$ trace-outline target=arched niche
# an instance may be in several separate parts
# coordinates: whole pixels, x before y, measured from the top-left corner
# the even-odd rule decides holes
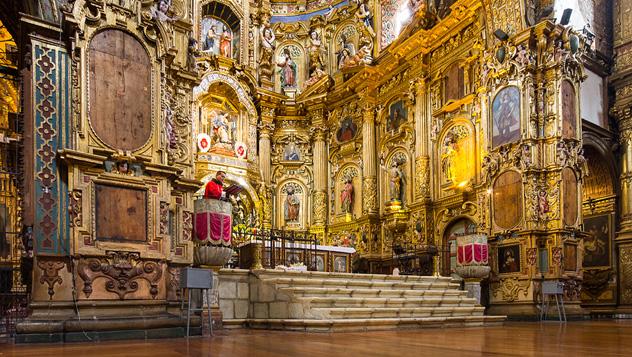
[[[307,61],[305,55],[305,50],[302,45],[293,41],[278,45],[275,54],[275,67],[274,76],[275,90],[286,94],[292,91],[298,92],[302,87],[307,75]]]
[[[587,161],[587,167],[588,175],[583,177],[582,182],[583,210],[582,218],[583,230],[588,235],[584,238],[583,265],[584,269],[601,269],[611,267],[614,255],[613,248],[613,242],[615,235],[615,224],[617,220],[616,195],[617,189],[616,184],[617,180],[613,166],[612,157],[607,157],[605,149],[590,145],[584,145],[584,154]]]
[[[230,76],[216,72],[211,72],[204,77],[199,85],[193,89],[194,98],[197,102],[195,110],[199,118],[194,124],[194,131],[197,136],[198,146],[198,153],[208,152],[230,157],[239,157],[239,153],[235,149],[235,144],[244,143],[247,150],[246,156],[248,161],[256,161],[257,153],[257,113],[253,104],[242,84]],[[218,119],[217,125],[220,125],[220,121],[226,121],[231,125],[235,124],[235,128],[229,127],[230,131],[227,142],[217,146],[216,150],[212,150],[214,141],[219,136],[224,134],[217,131],[213,127],[213,118]],[[204,137],[208,143],[208,150],[202,147],[200,143]],[[207,154],[206,159],[213,161],[215,156]],[[226,114],[225,118],[218,118],[217,114]]]
[[[458,187],[462,187],[468,184],[474,177],[476,173],[475,166],[476,166],[475,145],[473,128],[469,122],[465,120],[460,120],[445,128],[438,142],[440,176],[440,182],[443,188]]]
[[[222,1],[207,1],[200,4],[200,20],[198,25],[199,43],[199,50],[205,53],[222,56],[228,58],[238,61],[240,57],[242,31],[241,30],[241,15],[235,11],[232,6]]]
[[[385,164],[382,175],[382,188],[383,202],[387,203],[397,201],[404,205],[411,202],[411,189],[414,182],[411,173],[411,164],[409,155],[405,149],[400,147],[395,149],[386,157]]]
[[[230,200],[233,205],[233,226],[240,230],[246,228],[258,228],[261,224],[261,202],[256,191],[249,181],[238,175],[228,172],[224,182],[224,187],[228,187],[233,184],[238,184],[244,188],[235,198]],[[207,174],[200,179],[203,183],[202,187],[195,192],[194,197],[199,198],[203,197],[206,185],[211,179],[215,178],[216,172],[212,172]]]
[[[335,211],[336,215],[349,215],[352,217],[360,216],[362,212],[362,188],[361,171],[358,166],[351,164],[347,164],[340,169],[340,170],[336,175],[334,191],[335,199]]]
[[[447,225],[443,233],[442,240],[443,251],[447,252],[443,258],[442,275],[448,275],[455,273],[455,269],[457,261],[457,247],[456,240],[459,235],[470,234],[476,233],[476,224],[468,218],[464,217],[460,217],[455,219]]]
[[[330,62],[332,70],[330,71],[333,73],[345,67],[346,63],[345,59],[355,56],[359,48],[358,48],[360,40],[360,35],[354,22],[350,21],[341,24],[338,28],[333,37],[333,44],[329,47],[334,49],[330,53],[331,58]]]
[[[509,170],[504,172],[498,176],[494,182],[493,189],[493,219],[496,226],[505,230],[510,229],[516,226],[522,221],[523,209],[523,193],[522,178],[519,172]]]
[[[99,31],[92,37],[88,50],[88,109],[89,123],[95,134],[104,144],[116,150],[131,151],[139,149],[150,140],[152,129],[152,114],[153,90],[152,65],[150,57],[147,51],[139,40],[130,34],[118,29],[109,28]]]
[[[292,230],[292,229],[299,230],[307,228],[309,205],[309,195],[306,187],[302,182],[295,180],[289,180],[282,183],[278,186],[276,210],[276,219],[280,228]]]
[[[587,161],[588,174],[583,179],[582,190],[584,201],[593,201],[603,199],[615,195],[615,187],[614,185],[615,179],[613,171],[609,164],[610,159],[606,158],[598,149],[587,144],[584,148],[584,155]]]

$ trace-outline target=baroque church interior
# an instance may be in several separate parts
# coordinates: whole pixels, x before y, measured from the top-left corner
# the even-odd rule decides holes
[[[512,320],[618,318],[632,316],[632,0],[9,0],[0,5],[0,336],[16,343],[98,341],[109,339],[138,339],[238,333],[246,329],[321,332],[384,330],[427,327],[486,328],[502,325],[519,328]],[[191,285],[194,275],[208,280],[210,292]]]

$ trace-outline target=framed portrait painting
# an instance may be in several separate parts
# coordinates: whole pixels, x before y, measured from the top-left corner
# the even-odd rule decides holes
[[[588,236],[584,240],[584,252],[583,267],[587,268],[606,267],[610,267],[610,254],[611,240],[613,232],[612,221],[612,214],[603,214],[584,218],[584,229]]]
[[[347,272],[348,270],[348,259],[347,255],[334,255],[332,263],[333,265],[333,271],[336,272]]]
[[[499,273],[503,274],[508,273],[517,273],[521,271],[521,264],[520,247],[519,243],[514,245],[503,246],[498,248],[498,269]]]
[[[521,104],[520,99],[520,92],[517,86],[508,86],[499,91],[494,98],[492,105],[492,147],[495,148],[502,145],[516,141],[520,139],[520,108]]]

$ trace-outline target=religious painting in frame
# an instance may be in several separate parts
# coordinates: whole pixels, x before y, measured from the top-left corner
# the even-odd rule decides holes
[[[500,274],[518,273],[521,271],[521,267],[520,244],[515,244],[513,245],[502,246],[498,248],[498,270]]]
[[[577,111],[576,92],[574,87],[570,81],[564,80],[561,86],[561,94],[562,98],[561,102],[562,106],[562,136],[565,138],[575,138],[577,134]]]
[[[521,103],[520,96],[520,90],[515,86],[508,86],[499,91],[494,98],[492,105],[492,147],[495,148],[502,145],[520,140],[521,119],[520,114]]]
[[[335,255],[334,253],[332,261],[332,271],[335,272],[347,272],[348,270],[348,256],[346,255]]]
[[[407,110],[404,101],[400,100],[391,104],[389,108],[389,115],[387,119],[386,127],[387,131],[396,131],[399,127],[399,126],[407,121]]]
[[[292,141],[287,144],[286,145],[284,149],[283,158],[286,161],[300,161],[301,159],[299,150],[295,142]]]
[[[584,238],[583,268],[609,267],[611,263],[610,252],[610,244],[613,233],[612,214],[603,214],[584,218],[584,231],[589,235]]]
[[[225,57],[233,59],[239,59],[239,32],[234,32],[233,30],[227,23],[220,19],[208,16],[202,19],[201,24],[201,32],[200,47],[202,51],[206,53]]]
[[[577,269],[577,246],[573,244],[564,244],[564,261],[563,266],[565,271],[576,271]]]
[[[341,121],[340,126],[336,132],[336,138],[338,142],[343,143],[351,140],[355,138],[357,131],[357,126],[350,117],[348,117]]]
[[[320,271],[323,272],[327,271],[327,258],[325,253],[317,253],[315,258],[316,262],[316,271]]]
[[[290,250],[286,250],[285,253],[285,265],[288,266],[295,264],[305,263],[304,262],[303,255],[303,251],[299,250],[295,250],[294,249]]]

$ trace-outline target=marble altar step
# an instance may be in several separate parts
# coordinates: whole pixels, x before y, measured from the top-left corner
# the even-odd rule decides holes
[[[396,318],[371,318],[347,319],[250,319],[248,324],[250,328],[273,329],[314,332],[339,332],[362,331],[403,329],[428,328],[465,327],[470,327],[502,325],[506,317],[504,316],[453,316],[449,317]]]
[[[324,316],[331,319],[357,319],[380,318],[411,318],[434,317],[478,316],[484,316],[485,307],[480,306],[434,306],[430,307],[410,307],[370,308],[315,308],[311,310],[317,315]]]
[[[467,296],[467,291],[448,289],[437,290],[425,289],[387,289],[376,288],[372,289],[368,288],[361,289],[357,288],[349,289],[350,288],[327,287],[277,287],[278,290],[298,297],[343,297],[362,298],[383,297],[387,298],[408,297],[451,297]]]
[[[326,287],[349,288],[392,289],[402,289],[419,290],[421,289],[432,290],[457,289],[461,286],[457,283],[453,283],[446,281],[438,281],[411,282],[392,280],[394,281],[383,281],[361,280],[357,279],[347,280],[343,278],[325,278],[321,279],[311,278],[295,278],[276,277],[272,278],[266,278],[266,281],[276,284],[277,287]]]
[[[447,305],[458,306],[475,306],[476,300],[472,298],[462,297],[436,297],[432,298],[426,297],[402,298],[367,298],[345,297],[300,297],[295,300],[308,304],[313,308],[326,307],[370,307],[374,308],[385,307],[402,307],[443,306]]]
[[[353,281],[374,282],[419,283],[428,283],[441,285],[441,283],[445,283],[449,284],[453,282],[453,278],[447,277],[424,276],[402,275],[398,276],[378,274],[333,273],[329,272],[297,271],[275,269],[254,270],[253,273],[260,279],[283,278],[287,279],[291,278],[310,279],[348,282]],[[458,287],[458,284],[453,286]]]
[[[244,326],[259,328],[330,332],[341,331],[359,331],[385,329],[464,326],[478,326],[492,324],[502,324],[506,316],[485,316],[483,307],[479,306],[474,298],[467,298],[467,292],[459,290],[459,285],[448,277],[418,276],[394,276],[390,275],[287,271],[279,270],[255,270],[248,272],[249,278],[239,283],[249,286],[248,306],[238,301],[227,309],[227,314],[233,313],[236,322],[224,321],[225,325],[231,327]],[[234,290],[224,296],[240,295],[236,286]],[[239,308],[240,314],[234,313]],[[220,287],[220,298],[223,296]]]

